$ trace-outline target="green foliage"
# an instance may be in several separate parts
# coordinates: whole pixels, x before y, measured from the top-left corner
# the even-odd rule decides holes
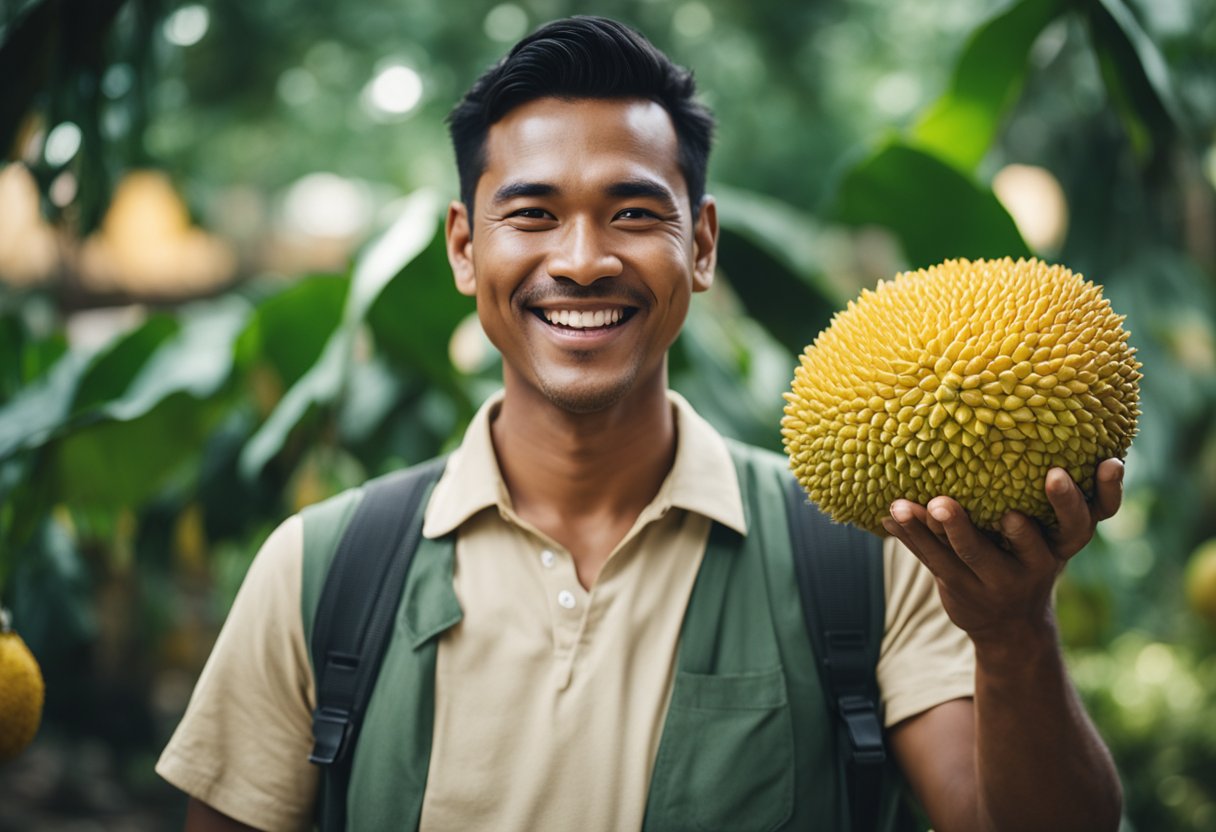
[[[992,145],[1005,115],[1015,103],[1025,79],[1029,52],[1043,29],[1065,10],[1060,0],[1025,0],[1011,5],[974,32],[956,64],[949,88],[916,123],[911,134],[916,145],[963,170],[974,170]]]
[[[762,195],[722,185],[715,185],[713,189],[718,202],[721,231],[718,255],[719,265],[727,275],[736,276],[731,285],[748,315],[757,320],[792,353],[798,353],[829,320],[845,299],[841,290],[830,283],[820,260],[820,242],[823,235],[816,222],[784,203]]]
[[[936,156],[894,141],[850,169],[841,182],[833,218],[854,225],[879,224],[895,232],[911,265],[919,269],[952,257],[975,259],[983,257],[1024,256],[1031,254],[1010,216],[987,187],[979,185]]]
[[[1137,155],[1144,159],[1161,150],[1161,145],[1171,131],[1184,127],[1185,118],[1177,101],[1169,70],[1161,53],[1122,0],[1096,0],[1085,5],[1094,46],[1113,103],[1125,127]]]
[[[352,274],[350,292],[347,297],[340,325],[333,330],[318,359],[288,390],[271,415],[252,438],[242,453],[241,468],[246,477],[255,478],[267,462],[283,447],[290,433],[314,407],[330,405],[336,400],[342,388],[358,332],[368,312],[386,286],[424,249],[434,236],[437,205],[434,195],[419,191],[388,230],[373,242],[358,260]]]

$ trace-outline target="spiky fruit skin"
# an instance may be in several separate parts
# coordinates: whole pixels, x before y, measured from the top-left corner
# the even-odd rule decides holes
[[[40,723],[45,691],[43,679],[37,662],[25,643],[16,633],[0,631],[0,762],[14,758],[32,741]]]
[[[803,353],[787,398],[781,433],[793,471],[814,502],[833,519],[878,533],[893,501],[903,497],[923,504],[939,494],[956,498],[979,528],[996,529],[1005,512],[1016,509],[1052,526],[1056,521],[1043,487],[1049,468],[1062,466],[1090,497],[1096,464],[1107,457],[1123,458],[1135,433],[1139,409],[1139,367],[1122,324],[1097,285],[1061,266],[1007,258],[1000,260],[951,260],[927,269],[903,273],[852,300]]]

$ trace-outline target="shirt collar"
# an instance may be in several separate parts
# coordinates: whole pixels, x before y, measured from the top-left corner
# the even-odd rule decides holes
[[[667,391],[676,416],[677,430],[677,450],[673,466],[644,515],[657,517],[673,506],[706,516],[744,535],[747,529],[735,467],[724,439],[677,392]],[[450,533],[481,510],[495,506],[505,514],[511,514],[511,502],[493,448],[490,427],[503,398],[503,392],[499,391],[488,399],[475,414],[458,449],[454,451],[426,509],[422,535],[433,539]]]

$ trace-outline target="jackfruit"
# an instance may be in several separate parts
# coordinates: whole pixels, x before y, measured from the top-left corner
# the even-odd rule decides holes
[[[1187,565],[1184,582],[1187,599],[1193,612],[1216,626],[1216,538],[1211,538],[1200,545],[1192,554]]]
[[[1043,485],[1051,467],[1063,467],[1091,498],[1096,464],[1109,457],[1123,458],[1134,436],[1139,412],[1140,367],[1122,324],[1098,286],[1066,268],[1032,259],[950,260],[927,269],[901,273],[850,302],[802,353],[785,406],[781,429],[791,468],[813,502],[834,520],[878,533],[893,501],[902,497],[923,504],[939,494],[956,498],[978,528],[995,530],[1006,511],[1018,510],[1051,527],[1056,521]]]
[[[44,684],[38,663],[19,635],[9,629],[9,612],[0,607],[0,762],[14,758],[31,742],[40,724],[45,692]]]

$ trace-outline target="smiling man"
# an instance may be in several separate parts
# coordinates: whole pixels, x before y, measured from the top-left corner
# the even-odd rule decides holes
[[[475,297],[482,327],[503,356],[503,391],[483,406],[425,505],[420,546],[358,746],[344,815],[351,829],[492,830],[849,830],[850,820],[828,712],[803,624],[784,525],[766,527],[760,518],[789,475],[782,458],[727,442],[667,387],[666,356],[684,321],[692,294],[712,286],[718,229],[714,200],[703,192],[713,118],[693,97],[693,80],[633,30],[607,19],[579,18],[552,23],[525,39],[476,83],[450,117],[463,193],[447,212],[447,245],[457,290]],[[1053,579],[1119,504],[1121,465],[1109,460],[1100,467],[1094,504],[1058,469],[1044,483],[1061,523],[1050,535],[1015,514],[1001,547],[979,534],[951,499],[894,505],[884,552],[885,629],[877,674],[888,741],[904,778],[938,831],[1114,829],[1120,810],[1119,786],[1110,759],[1071,688],[1060,656],[1050,602]],[[251,568],[189,707],[157,770],[192,796],[187,823],[190,829],[307,829],[318,810],[318,772],[308,761],[316,693],[307,644],[325,565],[360,496],[354,491],[287,520],[268,540]]]

